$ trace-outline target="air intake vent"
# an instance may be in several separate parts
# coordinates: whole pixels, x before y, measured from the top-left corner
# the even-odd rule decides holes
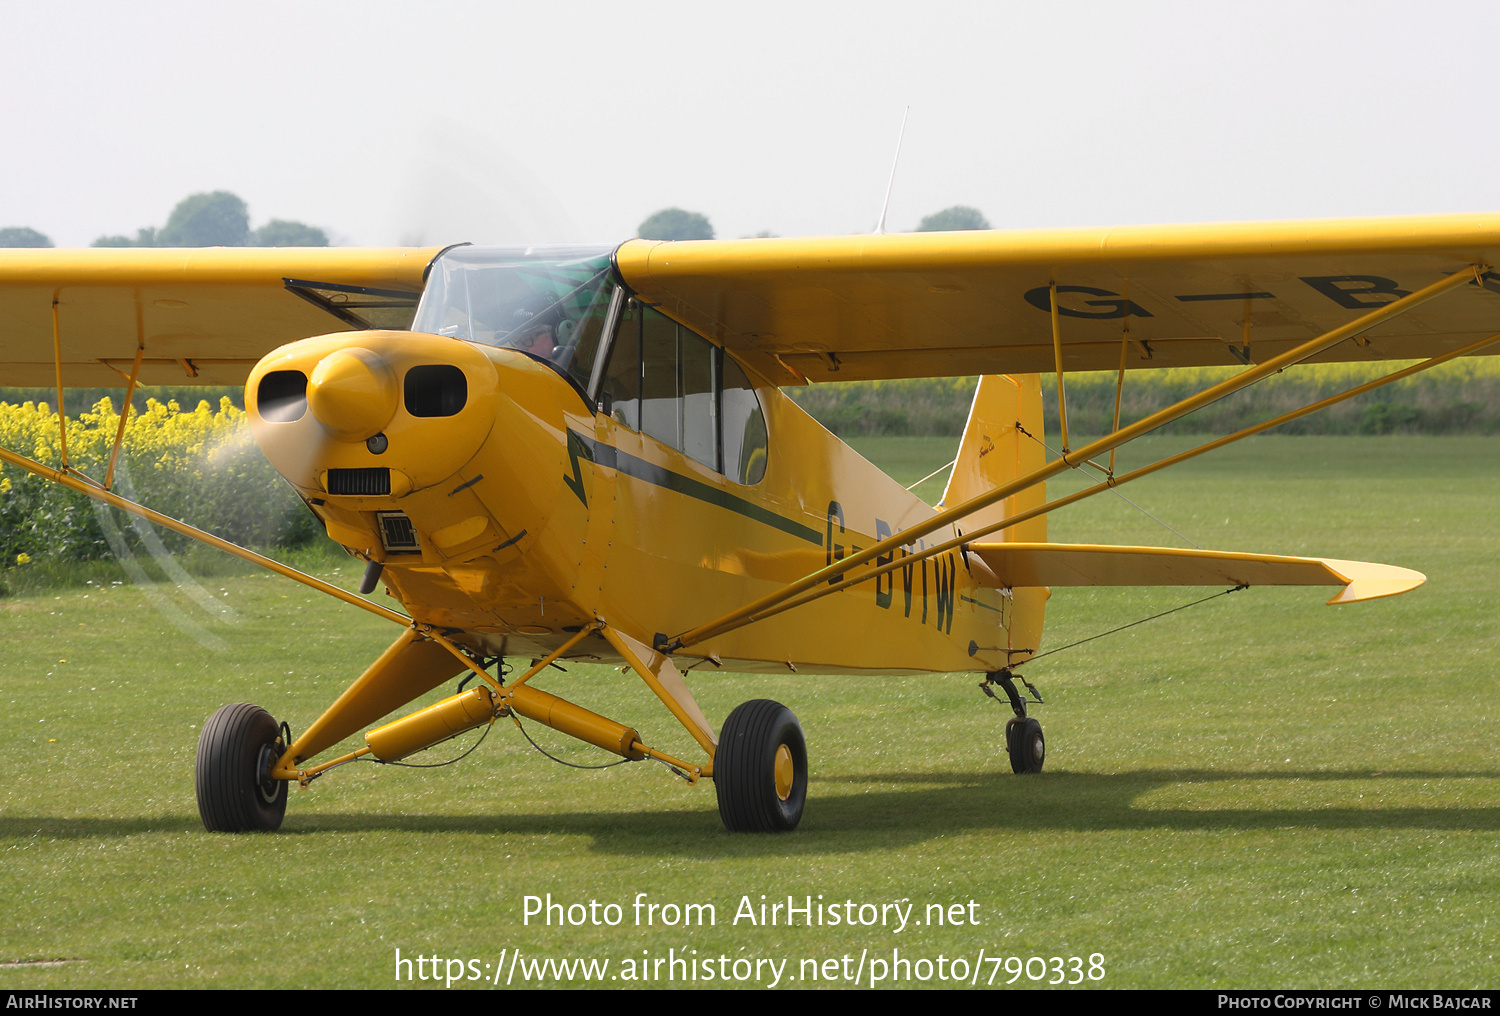
[[[416,534],[409,518],[400,512],[376,513],[384,548],[389,552],[418,551],[420,548]]]
[[[307,376],[300,370],[270,371],[261,378],[257,391],[257,408],[262,418],[271,422],[294,422],[305,414],[307,406],[306,394]]]
[[[327,476],[328,493],[338,495],[389,495],[391,491],[390,469],[382,467],[374,468],[330,469]]]
[[[415,417],[446,417],[455,415],[464,408],[467,398],[467,377],[460,368],[452,365],[425,365],[411,368],[404,378],[404,401],[408,413]]]

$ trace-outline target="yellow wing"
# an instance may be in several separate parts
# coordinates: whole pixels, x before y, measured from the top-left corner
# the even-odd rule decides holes
[[[360,327],[407,327],[430,264],[441,249],[274,248],[104,249],[75,250],[0,250],[0,386],[48,386],[55,385],[53,307],[55,299],[64,384],[71,387],[121,387],[131,372],[137,349],[143,349],[140,379],[145,384],[242,384],[256,361],[276,347],[307,336]]]
[[[1065,370],[1117,369],[1125,344],[1128,367],[1166,367],[1260,362],[1473,263],[1500,267],[1500,213],[1462,216],[1032,231],[997,231],[685,242],[630,241],[616,253],[621,275],[641,298],[723,344],[776,383],[996,373],[1047,372],[1054,368],[1050,285],[1056,282]],[[1435,355],[1500,331],[1500,274],[1433,301],[1314,357],[1318,361],[1381,360]]]
[[[641,298],[722,343],[774,383],[1047,371],[1054,367],[1050,286],[1056,282],[1065,369],[1115,369],[1125,347],[1128,368],[1260,362],[1469,264],[1500,265],[1500,214],[1387,219],[679,242],[629,241],[616,252],[621,277]],[[404,328],[437,249],[207,249],[0,250],[0,385],[53,384],[51,307],[56,297],[66,384],[116,386],[141,347],[145,383],[240,383],[258,357],[286,341],[364,323]],[[1433,355],[1476,340],[1500,328],[1500,274],[1331,347],[1314,360],[1381,360]]]

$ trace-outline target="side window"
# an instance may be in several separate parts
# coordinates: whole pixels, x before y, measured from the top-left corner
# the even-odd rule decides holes
[[[640,430],[641,358],[640,354],[642,309],[638,303],[631,299],[622,310],[616,334],[601,382],[599,396],[604,412],[616,421],[633,430]]]
[[[720,471],[718,455],[718,404],[716,388],[716,364],[718,349],[706,340],[684,329],[679,328],[682,396],[682,427],[683,443],[681,450],[695,460],[712,469]]]
[[[759,483],[764,477],[768,454],[768,437],[765,419],[753,387],[744,372],[734,360],[722,356],[722,401],[723,473],[740,484],[751,485]]]
[[[739,483],[753,486],[765,476],[768,443],[765,419],[754,389],[742,368],[711,343],[658,312],[632,304],[624,309],[601,389],[608,413],[618,422],[649,435]]]
[[[682,449],[680,408],[678,404],[678,325],[655,311],[647,309],[643,315],[641,338],[643,374],[641,388],[641,431],[678,450]]]
[[[571,310],[579,316],[564,319],[556,327],[556,348],[549,358],[555,363],[565,366],[568,373],[582,389],[587,389],[611,301],[612,287],[600,286],[582,300],[575,298],[576,307]]]

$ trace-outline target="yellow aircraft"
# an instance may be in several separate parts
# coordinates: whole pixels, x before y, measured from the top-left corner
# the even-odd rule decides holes
[[[0,449],[1,460],[224,549],[391,620],[400,629],[390,647],[299,735],[253,704],[225,705],[204,726],[196,758],[199,810],[209,831],[275,830],[282,822],[288,791],[362,755],[390,762],[509,714],[527,717],[629,759],[658,758],[692,782],[711,777],[729,830],[792,830],[803,813],[809,758],[796,716],[769,699],[741,704],[716,734],[683,680],[684,666],[795,673],[980,673],[1008,699],[1007,749],[1015,772],[1040,771],[1046,746],[1016,670],[1039,651],[1050,586],[1330,584],[1339,604],[1407,591],[1425,580],[1410,569],[1356,562],[1180,549],[1049,544],[1048,511],[1454,357],[1488,350],[1500,337],[1500,217],[1456,216],[1407,219],[626,244],[567,248],[81,250],[0,252],[0,384],[80,386],[243,382],[254,439],[335,540],[366,563],[363,594],[382,583],[408,613],[392,610],[125,500],[94,479],[63,462],[55,467]],[[779,390],[812,381],[982,374],[940,510],[928,507],[824,430]],[[1112,468],[1117,446],[1296,362],[1428,358],[1366,385],[1126,474]],[[1067,373],[1128,369],[1240,363],[1238,375],[1149,418],[1121,427],[1104,437],[1072,448],[1065,415]],[[648,744],[636,729],[533,686],[548,665],[570,658],[617,662],[639,675],[702,749],[703,759],[681,759]],[[315,762],[323,752],[461,673],[459,693],[369,732],[359,750]],[[1050,457],[1042,443],[1040,371],[1056,374],[1062,454]],[[1049,502],[1046,480],[1091,462],[1104,478],[1085,490]]]

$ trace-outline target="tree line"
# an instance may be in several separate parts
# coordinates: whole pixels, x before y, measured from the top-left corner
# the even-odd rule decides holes
[[[706,240],[715,238],[715,234],[708,218],[704,214],[671,207],[654,213],[641,222],[637,229],[638,238],[657,240]],[[976,208],[961,205],[950,207],[924,217],[915,231],[986,230],[992,228],[985,216]],[[768,231],[761,231],[748,238],[762,238],[776,235]]]
[[[104,234],[93,241],[94,247],[329,246],[328,236],[322,229],[292,220],[273,219],[252,231],[246,202],[228,191],[215,191],[191,195],[177,204],[161,227],[140,227],[134,236]],[[714,239],[715,233],[706,215],[673,207],[651,214],[637,228],[639,238],[666,240]],[[980,210],[967,206],[953,206],[922,218],[915,231],[975,230],[992,228]],[[49,237],[32,227],[0,227],[0,248],[40,248],[56,246]],[[756,237],[774,236],[770,231],[761,231]]]
[[[240,198],[226,190],[191,195],[177,204],[161,227],[148,226],[137,229],[135,236],[103,235],[92,242],[93,247],[198,247],[217,246],[320,247],[329,245],[328,235],[321,229],[293,220],[273,219],[256,229],[251,230],[248,205]],[[50,238],[32,227],[0,227],[0,247],[42,248],[55,246]]]

